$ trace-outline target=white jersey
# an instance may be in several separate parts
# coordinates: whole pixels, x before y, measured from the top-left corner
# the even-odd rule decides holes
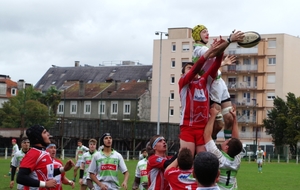
[[[19,151],[19,148],[17,144],[16,144],[14,145],[13,145],[12,149],[12,153],[11,158],[12,156],[11,161],[11,163],[13,158],[15,154],[15,153]]]
[[[119,170],[123,173],[127,172],[128,171],[125,163],[123,158],[121,154],[114,150],[113,149],[110,156],[106,156],[103,152],[103,151],[96,152],[93,157],[89,167],[88,170],[89,173],[93,173],[97,175],[97,179],[103,183],[109,186],[109,189],[119,189],[120,187],[118,177],[118,170]]]
[[[215,144],[213,140],[211,140],[205,144],[205,147],[207,151],[212,153],[217,156],[219,160],[220,176],[219,180],[218,185],[221,190],[230,190],[237,189],[237,184],[236,177],[241,161],[241,157],[239,153],[235,158],[231,158],[229,155],[224,152],[219,150]]]
[[[214,81],[213,81],[210,89],[210,93],[209,95],[211,100],[215,102],[220,103],[224,100],[226,100],[230,98],[230,93],[229,95],[228,89],[225,82],[221,77],[221,72],[219,69],[218,72],[217,76]],[[199,58],[205,54],[205,53],[209,48],[202,44],[195,44],[195,48],[193,52],[193,62],[196,62]],[[200,76],[201,75],[206,72],[211,67],[215,60],[215,58],[209,58],[205,63],[202,68],[200,72]]]
[[[257,159],[263,159],[264,151],[262,150],[257,150],[256,153]]]

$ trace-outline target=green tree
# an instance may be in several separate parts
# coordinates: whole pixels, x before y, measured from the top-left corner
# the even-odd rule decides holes
[[[47,128],[54,124],[55,116],[51,115],[48,110],[47,106],[40,102],[40,101],[44,99],[44,95],[39,91],[35,91],[33,87],[31,86],[19,91],[17,96],[10,98],[9,101],[5,102],[0,110],[0,127],[11,128],[27,128],[34,124],[39,124],[44,126]]]
[[[61,92],[58,90],[57,90],[55,86],[51,86],[47,91],[43,97],[41,98],[41,102],[46,105],[48,106],[49,112],[51,114],[56,115],[56,112],[59,104],[61,100]]]
[[[293,93],[289,93],[286,97],[288,101],[284,101],[282,98],[276,97],[273,102],[274,108],[267,113],[267,118],[263,120],[264,127],[266,128],[269,134],[273,137],[273,141],[275,145],[275,147],[282,146],[286,144],[290,146],[290,151],[291,149],[292,154],[295,154],[297,150],[297,143],[300,139],[300,97],[296,98]]]

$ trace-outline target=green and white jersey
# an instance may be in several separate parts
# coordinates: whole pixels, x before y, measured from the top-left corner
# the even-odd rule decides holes
[[[235,158],[231,158],[229,155],[224,152],[219,150],[215,144],[213,140],[211,140],[205,144],[205,147],[207,151],[212,153],[216,155],[219,160],[220,176],[219,180],[218,185],[221,190],[232,190],[237,189],[237,182],[236,177],[241,161],[241,157],[239,153]]]
[[[140,160],[137,165],[136,167],[135,176],[138,178],[140,178],[140,182],[139,189],[142,190],[146,190],[143,186],[142,184],[145,183],[147,184],[148,183],[147,166],[147,159],[145,158],[141,160]]]
[[[82,156],[85,152],[89,151],[89,148],[83,145],[82,146],[78,146],[76,150],[76,154],[78,159],[76,160],[82,160]],[[84,152],[82,153],[77,153],[80,151]]]
[[[89,174],[88,169],[91,162],[92,158],[95,154],[97,151],[95,151],[95,152],[91,154],[90,152],[87,152],[82,155],[82,162],[84,165],[84,174],[83,179],[89,179]]]
[[[256,151],[257,159],[263,159],[264,151],[262,150],[258,150]]]
[[[14,156],[19,150],[19,148],[17,144],[16,144],[14,145],[13,145],[12,149],[11,162],[13,161]]]
[[[22,150],[22,149],[20,150],[15,153],[13,159],[12,157],[12,161],[11,165],[15,167],[19,167],[20,165],[21,160],[22,160],[25,155],[25,154]]]
[[[115,187],[116,189],[120,188],[120,187],[117,174],[119,169],[123,174],[127,171],[128,171],[123,158],[121,154],[114,150],[112,150],[111,155],[107,156],[104,154],[102,150],[96,153],[95,153],[90,164],[89,169],[88,168],[89,173],[94,173],[99,181],[104,182],[111,184],[111,187]]]

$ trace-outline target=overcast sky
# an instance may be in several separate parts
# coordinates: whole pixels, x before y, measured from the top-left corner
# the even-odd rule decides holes
[[[208,27],[210,36],[227,35],[234,29],[245,31],[253,30],[262,34],[277,33],[285,33],[295,36],[300,35],[300,15],[299,11],[300,1],[292,0],[281,1],[277,0],[186,0],[92,0],[88,1],[80,0],[0,0],[0,74],[9,75],[14,82],[22,79],[34,85],[52,65],[63,66],[74,66],[74,61],[80,61],[81,65],[87,64],[97,66],[107,61],[133,60],[145,64],[152,64],[153,40],[160,37],[155,35],[155,31],[166,31],[170,28],[177,27],[193,27],[198,24],[203,24]]]

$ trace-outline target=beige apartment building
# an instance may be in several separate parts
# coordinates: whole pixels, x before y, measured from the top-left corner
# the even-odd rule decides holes
[[[296,96],[300,96],[300,89],[297,82],[300,78],[298,70],[300,63],[298,56],[300,49],[300,38],[286,34],[261,34],[262,40],[257,46],[250,48],[241,48],[237,43],[233,43],[226,49],[225,54],[233,54],[237,56],[238,60],[235,65],[222,67],[222,77],[228,87],[232,101],[237,107],[237,114],[239,125],[240,137],[244,144],[265,146],[265,150],[272,147],[272,137],[266,134],[265,130],[262,126],[262,121],[266,118],[268,110],[272,109],[273,105],[273,99],[277,96],[284,99],[288,92],[293,92]],[[152,101],[151,106],[151,121],[160,123],[161,122],[179,123],[180,119],[180,99],[179,94],[178,81],[181,75],[181,69],[184,62],[191,61],[193,46],[193,40],[191,36],[191,28],[184,27],[180,28],[169,28],[167,37],[163,34],[154,41],[153,50]],[[217,139],[222,139],[223,135],[219,134]],[[210,37],[211,41],[216,37]],[[159,91],[159,81],[161,88]],[[161,68],[161,77],[159,74]],[[162,48],[160,54],[160,46]]]

